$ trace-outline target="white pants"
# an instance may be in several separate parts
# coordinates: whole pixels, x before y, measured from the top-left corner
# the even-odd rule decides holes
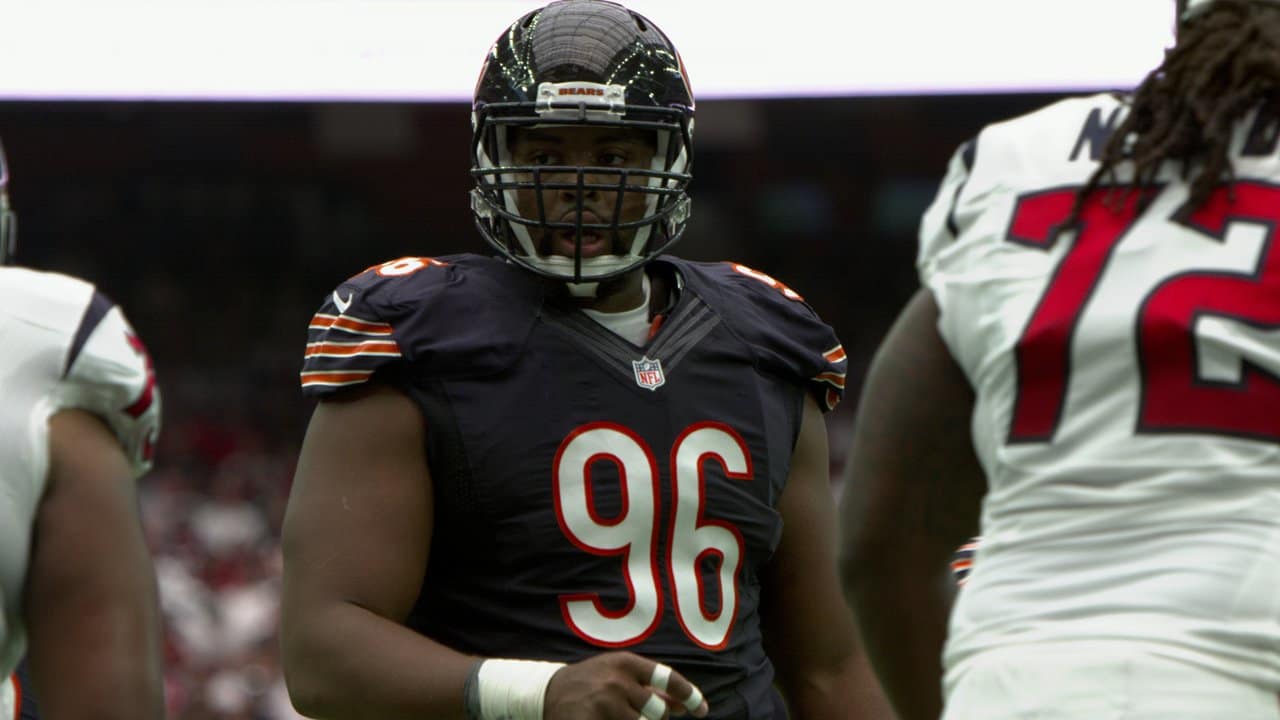
[[[948,677],[947,700],[943,720],[1280,720],[1280,703],[1274,690],[1259,687],[1179,661],[1152,655],[1138,649],[1107,644],[1066,643],[1001,649],[987,652],[964,664]]]

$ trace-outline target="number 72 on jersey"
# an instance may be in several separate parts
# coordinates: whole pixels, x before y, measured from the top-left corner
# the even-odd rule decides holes
[[[1183,432],[1204,433],[1280,442],[1280,245],[1275,238],[1280,221],[1280,187],[1244,180],[1220,188],[1196,211],[1162,218],[1141,210],[1138,193],[1130,193],[1118,209],[1108,202],[1108,189],[1098,189],[1083,201],[1075,240],[1060,262],[1023,331],[1015,350],[1018,389],[1008,435],[1009,443],[1049,442],[1060,426],[1071,375],[1071,344],[1077,336],[1083,311],[1111,264],[1118,246],[1140,222],[1163,222],[1191,229],[1202,242],[1224,244],[1233,223],[1251,223],[1266,233],[1252,267],[1242,272],[1210,268],[1182,270],[1162,278],[1146,290],[1138,308],[1134,331],[1141,388],[1135,434]],[[1079,188],[1065,187],[1027,195],[1018,200],[1006,241],[1050,251],[1059,240],[1059,229],[1070,217]],[[1230,378],[1207,376],[1198,349],[1205,331],[1229,326],[1239,366]]]

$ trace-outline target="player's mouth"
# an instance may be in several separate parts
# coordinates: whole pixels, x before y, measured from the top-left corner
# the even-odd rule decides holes
[[[612,251],[611,233],[603,230],[584,228],[581,232],[581,257],[588,258],[608,254]],[[566,228],[552,231],[543,250],[548,254],[574,257],[577,253],[577,239],[579,234],[576,229]],[[583,225],[602,225],[606,222],[593,212],[584,211],[580,220]],[[576,218],[576,212],[571,212],[559,219],[560,223],[573,223]]]

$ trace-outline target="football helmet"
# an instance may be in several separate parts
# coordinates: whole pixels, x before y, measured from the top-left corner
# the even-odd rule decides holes
[[[681,59],[667,36],[645,17],[607,0],[559,0],[522,16],[503,33],[488,53],[474,93],[471,207],[478,229],[489,244],[513,262],[537,274],[567,281],[575,294],[593,294],[599,281],[626,273],[666,250],[680,238],[689,219],[694,101]],[[656,152],[649,168],[516,165],[508,147],[513,127],[609,126],[652,131],[656,136]],[[577,211],[550,219],[541,199],[544,190],[578,194]],[[537,237],[564,231],[573,232],[574,257],[539,252]],[[583,210],[583,193],[617,194],[612,217],[605,219]],[[611,254],[583,257],[583,232],[611,239]],[[624,197],[644,197],[642,218],[619,218]],[[519,191],[534,191],[538,208],[521,212],[516,200]]]
[[[1180,21],[1184,21],[1192,19],[1207,11],[1215,0],[1181,0],[1178,4],[1180,11]],[[1272,4],[1279,4],[1280,0],[1254,0],[1257,2],[1268,2]]]
[[[5,264],[11,259],[16,249],[16,241],[17,223],[15,213],[11,210],[7,191],[9,178],[8,167],[2,143],[0,146],[0,264]]]

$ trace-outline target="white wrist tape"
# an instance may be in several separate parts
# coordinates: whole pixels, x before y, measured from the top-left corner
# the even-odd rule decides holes
[[[481,720],[542,720],[546,691],[552,677],[565,663],[523,660],[489,659],[479,665],[476,677],[480,716]]]

